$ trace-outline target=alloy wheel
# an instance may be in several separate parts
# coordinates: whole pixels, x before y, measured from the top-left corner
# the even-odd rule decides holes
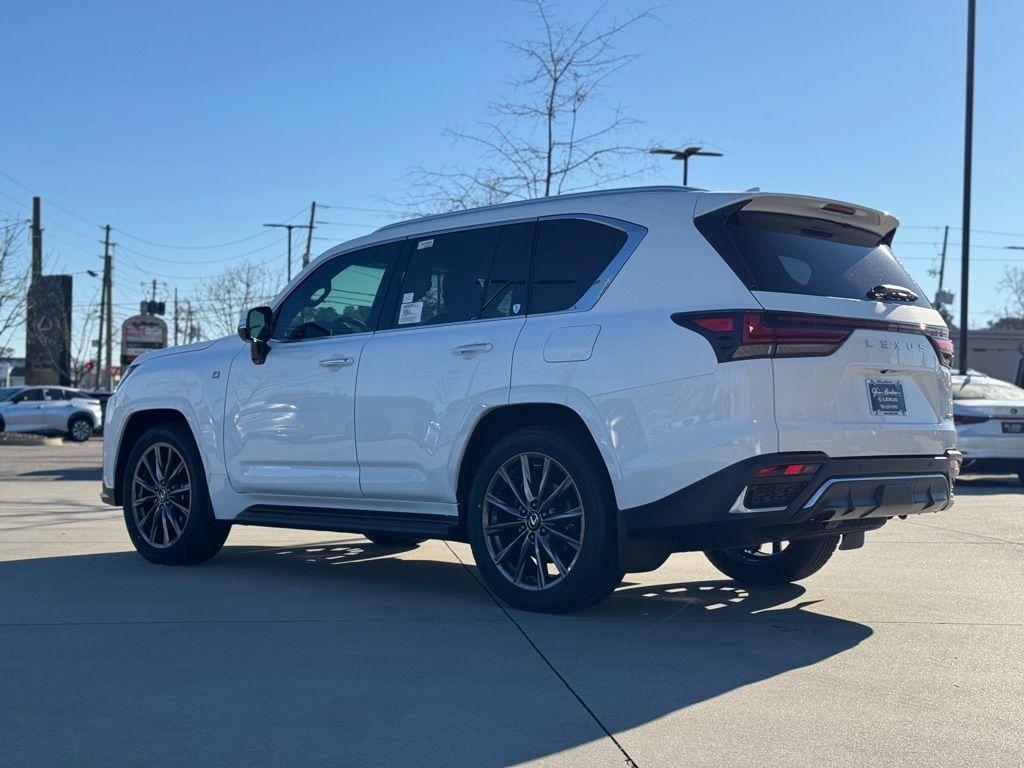
[[[497,470],[489,483],[482,506],[484,540],[493,563],[504,578],[519,588],[534,591],[549,589],[562,581],[575,565],[581,551],[585,526],[582,500],[576,483],[562,465],[546,454],[530,452],[519,454],[505,461]]]
[[[91,435],[91,426],[83,419],[78,419],[73,422],[71,429],[72,438],[77,441],[85,441]]]
[[[134,469],[131,488],[132,513],[138,531],[148,544],[156,548],[166,548],[174,544],[180,537],[188,521],[192,504],[191,480],[185,460],[176,448],[165,442],[158,442],[148,447],[139,458]]]

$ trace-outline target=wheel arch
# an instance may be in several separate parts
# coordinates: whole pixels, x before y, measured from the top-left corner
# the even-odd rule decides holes
[[[613,469],[609,467],[609,457],[605,456],[586,421],[576,410],[564,404],[544,402],[532,403],[517,403],[496,407],[486,412],[474,425],[459,464],[456,493],[460,519],[460,528],[465,532],[466,501],[476,468],[487,452],[498,440],[511,432],[527,427],[553,427],[580,440],[600,467],[613,492],[615,488]]]
[[[202,451],[198,449],[198,442],[186,417],[180,410],[166,408],[135,411],[129,416],[121,432],[116,458],[114,480],[114,500],[117,505],[123,504],[123,477],[129,455],[137,442],[148,429],[157,426],[176,426],[181,428],[197,448],[200,462],[203,461]]]
[[[98,425],[92,414],[84,410],[76,410],[69,415],[66,421],[66,427],[69,431],[71,424],[77,417],[86,417],[94,430],[97,429]]]

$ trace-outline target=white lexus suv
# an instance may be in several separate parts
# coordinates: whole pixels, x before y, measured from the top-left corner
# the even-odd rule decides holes
[[[946,509],[960,462],[952,416],[947,328],[889,249],[898,220],[872,209],[812,197],[655,187],[579,194],[487,207],[398,223],[331,249],[302,271],[270,304],[243,313],[238,336],[145,354],[134,363],[107,408],[103,500],[122,506],[131,540],[145,559],[162,564],[200,563],[217,554],[233,524],[361,533],[380,546],[412,545],[427,538],[468,541],[488,588],[516,608],[554,612],[585,608],[608,596],[626,573],[657,569],[673,551],[702,551],[726,575],[745,582],[780,583],[808,577],[839,548],[852,548],[891,518]]]

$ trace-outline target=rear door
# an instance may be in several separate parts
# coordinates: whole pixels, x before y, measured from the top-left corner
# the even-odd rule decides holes
[[[952,350],[944,322],[888,247],[899,222],[887,214],[848,204],[816,198],[769,194],[755,196],[697,216],[696,225],[744,282],[765,311],[753,319],[774,369],[775,409],[781,451],[822,451],[831,456],[940,454],[954,445],[948,368]]]
[[[525,319],[525,293],[534,222],[521,222],[409,238],[402,261],[405,268],[390,297],[380,329],[366,345],[360,365],[356,399],[356,432],[362,491],[369,498],[453,504],[456,491],[455,470],[474,422],[490,408],[508,403],[513,352]]]
[[[66,430],[71,411],[70,394],[64,388],[48,387],[44,391],[45,402],[42,412],[43,429],[62,431]]]

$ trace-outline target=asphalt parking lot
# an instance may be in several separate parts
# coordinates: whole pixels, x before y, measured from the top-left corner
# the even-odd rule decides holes
[[[425,765],[665,766],[1020,766],[1024,747],[1024,487],[1009,478],[974,478],[958,484],[958,504],[946,513],[890,524],[798,587],[743,589],[723,578],[699,555],[677,554],[655,573],[632,575],[605,604],[572,616],[540,616],[503,609],[479,585],[468,546],[433,542],[401,551],[378,548],[359,536],[236,527],[219,557],[200,567],[182,568],[150,566],[132,551],[119,511],[99,503],[100,441],[51,447],[0,446],[0,765]]]

